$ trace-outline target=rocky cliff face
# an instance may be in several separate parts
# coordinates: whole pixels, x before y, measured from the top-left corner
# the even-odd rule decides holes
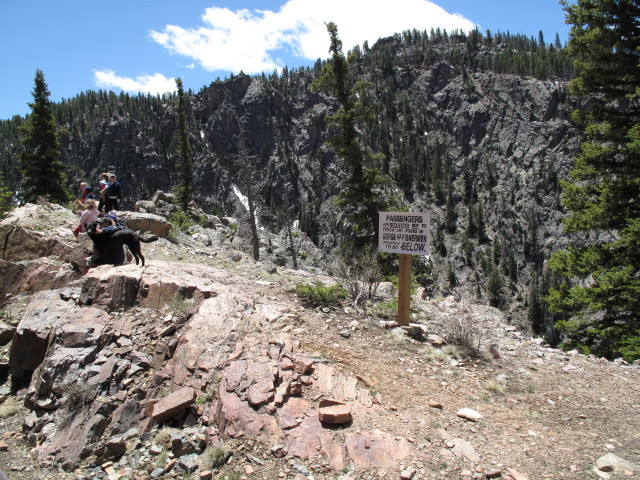
[[[484,61],[509,53],[504,45],[478,48],[456,37],[429,43],[394,36],[351,58],[353,78],[368,82],[365,103],[374,116],[360,126],[363,143],[384,156],[379,166],[392,180],[394,189],[409,209],[432,211],[432,238],[439,243],[432,253],[431,264],[424,264],[418,278],[436,293],[469,293],[524,318],[533,273],[549,282],[543,263],[550,251],[566,244],[561,229],[560,186],[578,149],[578,135],[566,117],[570,106],[563,81],[500,73],[482,67]],[[239,76],[216,82],[189,97],[187,122],[194,159],[198,204],[210,214],[243,216],[243,209],[233,186],[244,184],[238,176],[238,136],[243,128],[250,157],[240,160],[250,164],[256,184],[260,223],[270,230],[278,230],[277,213],[298,221],[318,247],[326,252],[338,245],[343,220],[333,201],[347,177],[343,164],[325,144],[330,135],[325,116],[336,109],[336,99],[312,91],[311,83],[320,66],[312,70],[288,71],[266,77]],[[88,92],[58,109],[59,123],[69,130],[63,141],[65,161],[69,164],[73,182],[96,178],[100,171],[115,169],[124,188],[125,209],[159,189],[169,191],[176,183],[176,102],[171,98],[130,98],[113,94]],[[17,147],[14,136],[7,134],[0,150],[0,163],[14,166]],[[490,282],[498,291],[489,290]]]

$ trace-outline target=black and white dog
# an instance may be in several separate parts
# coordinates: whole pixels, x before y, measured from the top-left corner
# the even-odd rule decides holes
[[[148,243],[157,241],[159,237],[152,235],[143,236],[134,231],[128,229],[109,231],[97,231],[100,227],[98,223],[91,223],[86,226],[87,233],[93,242],[95,249],[98,251],[99,257],[109,257],[109,251],[121,248],[126,245],[131,252],[135,260],[137,266],[140,258],[143,267],[145,264],[145,258],[141,251],[141,242]],[[106,261],[100,262],[97,258],[94,262],[98,265],[105,263],[112,263]]]

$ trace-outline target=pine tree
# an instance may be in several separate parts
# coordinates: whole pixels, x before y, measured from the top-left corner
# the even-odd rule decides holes
[[[4,175],[0,171],[0,215],[4,213],[10,209],[12,193],[6,183]]]
[[[555,324],[566,337],[566,345],[611,358],[621,356],[629,360],[640,358],[640,70],[638,53],[640,49],[640,3],[636,0],[579,0],[573,4],[562,2],[571,27],[568,51],[575,61],[579,76],[569,84],[572,94],[589,99],[573,118],[585,127],[586,138],[568,181],[564,183],[563,203],[571,212],[564,224],[569,233],[597,231],[605,234],[588,236],[588,240],[553,255],[550,265],[555,274],[568,280],[551,291],[547,298],[553,312],[564,317]]]
[[[25,201],[34,202],[41,198],[61,203],[65,203],[70,199],[70,195],[65,185],[66,181],[65,169],[61,157],[61,145],[58,139],[59,132],[52,111],[49,91],[42,70],[36,70],[34,89],[32,93],[34,101],[30,103],[31,113],[21,128],[22,136],[22,142],[24,149],[20,154],[20,169],[23,176],[22,185],[22,195]]]
[[[442,224],[436,222],[434,238],[434,248],[436,253],[445,258],[447,254],[447,250],[444,233],[444,228]]]
[[[183,212],[187,212],[194,193],[194,169],[191,157],[191,149],[186,128],[185,98],[182,81],[179,77],[175,79],[178,92],[178,139],[179,143],[178,148],[181,160],[178,166],[181,184],[176,189],[178,201]]]
[[[448,233],[456,233],[456,222],[457,218],[455,205],[453,193],[453,183],[450,179],[447,190],[446,206],[445,211],[445,226]]]
[[[472,198],[468,204],[468,212],[467,217],[468,219],[466,231],[466,236],[469,238],[474,238],[477,232],[477,227],[475,215],[476,215],[476,206]]]
[[[537,216],[535,210],[534,210],[529,217],[527,231],[527,237],[525,242],[524,253],[526,258],[536,264],[539,257],[539,247],[537,238],[538,236],[538,231]]]
[[[562,43],[561,45],[560,37],[558,33],[556,33],[555,36],[554,47],[559,50],[562,48]]]
[[[249,224],[251,231],[253,254],[254,260],[259,261],[260,257],[259,248],[259,238],[256,217],[255,192],[255,173],[252,163],[252,157],[246,144],[244,125],[240,122],[238,137],[238,153],[235,163],[239,176],[239,180],[246,193],[248,206],[249,220]]]
[[[497,267],[494,265],[490,268],[490,272],[487,281],[487,294],[489,301],[490,305],[494,307],[500,307],[502,303],[503,299],[503,279]]]
[[[450,261],[448,262],[447,271],[447,276],[449,289],[452,290],[454,289],[457,282],[456,276],[455,273],[455,269],[452,262]]]
[[[527,318],[529,323],[532,327],[534,332],[539,333],[537,334],[544,333],[544,308],[541,296],[539,276],[538,271],[534,270],[532,276],[530,283],[528,297],[528,304]]]
[[[479,243],[481,243],[485,240],[486,236],[486,230],[485,228],[484,213],[481,200],[477,204],[476,218],[477,234]]]
[[[378,158],[362,146],[356,126],[358,122],[368,115],[361,102],[366,84],[357,81],[353,86],[349,77],[349,65],[342,51],[342,43],[338,36],[337,26],[331,21],[326,27],[330,37],[330,52],[333,60],[324,65],[320,76],[314,84],[314,88],[334,93],[340,105],[336,113],[327,117],[329,122],[338,127],[339,133],[328,142],[340,157],[346,161],[349,172],[349,179],[338,197],[338,204],[345,208],[353,231],[352,247],[361,248],[367,245],[374,245],[378,226],[378,212],[390,210],[395,202],[385,194],[385,186],[389,183],[388,179],[376,166]]]

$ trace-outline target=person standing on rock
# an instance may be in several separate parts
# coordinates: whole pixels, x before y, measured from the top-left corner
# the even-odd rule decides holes
[[[87,184],[86,182],[81,182],[79,186],[78,194],[78,198],[81,203],[83,203],[86,199],[87,194],[86,190]]]
[[[105,209],[106,213],[107,213],[113,210],[119,210],[121,201],[122,193],[122,188],[115,175],[111,173],[109,186],[107,188],[105,204]]]
[[[102,173],[99,177],[99,194],[98,213],[102,213],[103,208],[105,207],[105,203],[107,191],[109,175],[106,173]]]

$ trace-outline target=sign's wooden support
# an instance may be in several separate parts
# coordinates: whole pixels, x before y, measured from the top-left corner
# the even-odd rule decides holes
[[[409,325],[410,321],[410,301],[411,279],[412,255],[408,254],[400,254],[400,260],[398,286],[398,314],[397,321],[399,325]]]

